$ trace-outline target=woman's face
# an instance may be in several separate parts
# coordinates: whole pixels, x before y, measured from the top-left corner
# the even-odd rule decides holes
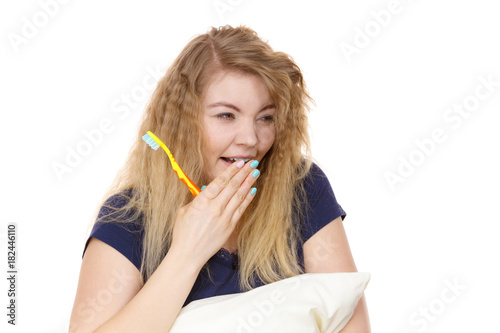
[[[265,84],[262,79],[255,75],[245,73],[225,72],[219,71],[213,78],[206,88],[202,102],[202,123],[204,139],[204,148],[207,175],[213,180],[227,168],[234,161],[240,159],[261,161],[273,144],[275,139],[275,132],[274,119],[276,110]]]

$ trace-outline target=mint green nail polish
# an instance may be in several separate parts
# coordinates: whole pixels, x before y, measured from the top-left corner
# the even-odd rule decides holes
[[[250,166],[253,168],[257,167],[259,164],[260,163],[256,160],[255,160],[251,162]]]
[[[258,170],[254,170],[252,173],[253,177],[257,177],[260,173],[260,171]]]
[[[252,188],[250,193],[253,195],[257,192],[257,188]]]
[[[204,184],[201,188],[201,191],[203,191],[206,187]]]

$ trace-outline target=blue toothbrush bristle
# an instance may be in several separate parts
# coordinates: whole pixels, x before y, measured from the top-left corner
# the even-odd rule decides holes
[[[142,138],[152,149],[156,150],[160,147],[158,143],[153,139],[151,138],[149,134],[145,134]]]

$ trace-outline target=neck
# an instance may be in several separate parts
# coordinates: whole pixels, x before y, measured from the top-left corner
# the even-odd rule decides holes
[[[233,253],[235,253],[238,247],[237,246],[237,236],[235,232],[234,231],[224,244],[223,247],[224,248],[230,252]]]

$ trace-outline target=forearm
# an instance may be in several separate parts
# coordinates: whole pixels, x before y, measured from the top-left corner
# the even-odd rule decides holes
[[[370,324],[368,312],[366,302],[364,294],[360,299],[357,305],[351,318],[347,324],[339,333],[371,333],[371,329]]]
[[[115,315],[96,330],[95,333],[116,332],[168,332],[173,324],[193,285],[201,268],[196,265],[188,265],[182,256],[173,251],[169,251],[161,263],[142,288],[130,302]]]

